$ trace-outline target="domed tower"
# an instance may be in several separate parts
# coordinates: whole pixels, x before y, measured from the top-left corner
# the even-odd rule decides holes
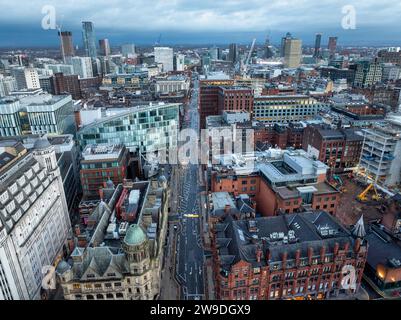
[[[166,189],[167,187],[167,183],[168,185],[167,179],[164,175],[160,175],[158,179],[158,184],[159,188],[161,188]]]
[[[141,274],[149,269],[150,265],[150,258],[149,241],[143,229],[138,224],[132,224],[128,229],[124,238],[122,246],[128,260],[131,273],[136,274]]]
[[[59,170],[56,169],[58,169],[57,160],[54,148],[49,142],[47,138],[44,136],[40,138],[34,143],[33,155],[36,160],[44,167],[46,167],[49,173],[52,173],[59,174]]]

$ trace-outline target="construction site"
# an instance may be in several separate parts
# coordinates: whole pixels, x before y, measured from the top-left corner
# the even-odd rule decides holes
[[[375,185],[367,183],[362,180],[357,178],[350,174],[351,175],[334,176],[335,185],[341,192],[341,196],[336,215],[339,220],[346,226],[353,225],[360,217],[363,213],[365,223],[368,223],[380,220],[382,216],[382,213],[385,208],[387,200],[389,196],[377,189]]]

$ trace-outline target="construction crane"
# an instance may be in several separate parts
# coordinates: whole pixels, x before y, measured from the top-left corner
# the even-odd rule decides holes
[[[248,55],[245,61],[245,63],[243,67],[242,74],[243,78],[246,75],[250,59],[255,46],[256,41],[255,37],[252,42],[251,47],[248,53]]]
[[[357,197],[358,200],[364,202],[368,200],[367,195],[369,192],[369,191],[373,189],[374,190],[374,194],[372,197],[373,200],[378,201],[382,199],[381,195],[378,193],[376,188],[374,184],[372,183],[370,184],[369,184],[365,190],[360,193]]]
[[[161,41],[161,35],[162,37],[161,33],[160,33],[158,38],[155,44],[155,46],[156,46],[160,45]]]

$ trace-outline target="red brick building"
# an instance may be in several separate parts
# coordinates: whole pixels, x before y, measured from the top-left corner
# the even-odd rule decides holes
[[[99,189],[105,185],[103,184],[110,180],[115,185],[122,183],[127,175],[127,169],[129,157],[129,153],[125,146],[121,145],[87,145],[83,151],[82,155],[80,175],[84,199],[99,199]]]
[[[326,164],[336,172],[340,172],[357,166],[359,162],[363,141],[363,137],[356,134],[353,129],[340,129],[336,130],[323,126],[310,125],[304,130],[302,147],[306,151],[318,159]]]
[[[285,213],[294,213],[309,209],[318,210],[323,210],[335,215],[340,198],[340,192],[335,188],[326,182],[326,173],[327,167],[318,161],[314,161],[306,157],[304,153],[295,151],[296,152],[285,152],[283,159],[257,164],[258,170],[251,174],[239,175],[235,173],[235,169],[231,170],[219,168],[213,170],[211,174],[211,192],[218,192],[223,191],[231,193],[235,196],[242,194],[248,194],[252,200],[256,205],[257,212],[264,216],[272,216]]]
[[[199,80],[199,103],[200,123],[201,129],[205,127],[206,121],[206,117],[210,115],[218,115],[218,103],[219,87],[224,86],[230,86],[234,85],[234,80]]]
[[[225,111],[245,111],[250,113],[252,119],[253,107],[253,101],[254,96],[253,89],[244,87],[238,87],[230,86],[228,87],[219,87],[218,96],[218,114],[222,114],[224,110]]]
[[[248,111],[252,117],[253,109],[254,94],[252,89],[245,87],[234,86],[234,80],[201,80],[200,83],[199,104],[200,114],[200,122],[201,128],[205,128],[206,122],[206,117],[212,115],[222,115],[223,111]]]
[[[237,128],[242,129],[254,129],[254,140],[255,146],[262,145],[268,145],[279,148],[284,149],[291,147],[295,149],[299,149],[302,148],[303,135],[304,127],[301,123],[295,122],[288,124],[281,124],[277,123],[272,126],[264,124],[260,122],[253,123],[237,124]]]
[[[217,300],[284,300],[325,299],[342,293],[353,294],[359,289],[367,256],[367,243],[342,227],[340,223],[330,215],[325,212],[305,212],[292,215],[286,215],[274,217],[243,220],[235,220],[229,215],[222,218],[220,223],[214,227],[212,239],[213,265],[216,297]],[[346,276],[351,269],[352,276]]]
[[[55,95],[59,95],[65,93],[70,93],[73,99],[77,100],[81,98],[81,92],[80,85],[78,77],[78,75],[65,75],[62,73],[55,73],[53,76],[54,89],[54,93]]]

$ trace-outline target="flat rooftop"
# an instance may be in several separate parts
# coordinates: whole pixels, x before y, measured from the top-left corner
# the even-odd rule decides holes
[[[327,166],[321,162],[310,159],[305,154],[299,153],[285,153],[283,159],[277,161],[273,161],[262,164],[259,167],[260,171],[264,177],[268,179],[272,184],[287,183],[307,180],[310,179],[316,179],[318,174],[325,174],[327,170]]]
[[[119,158],[120,155],[124,147],[123,145],[117,144],[103,144],[99,145],[87,145],[83,151],[82,154],[84,161],[100,160],[115,159]]]
[[[214,210],[224,209],[226,206],[230,206],[232,208],[236,207],[234,201],[231,196],[228,192],[215,192],[213,193],[212,194],[212,200],[214,208]]]

